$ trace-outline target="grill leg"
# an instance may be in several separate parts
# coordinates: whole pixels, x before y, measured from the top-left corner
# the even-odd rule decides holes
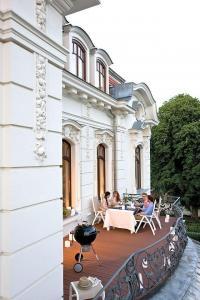
[[[82,251],[83,253],[82,249],[82,245],[80,248],[79,258],[78,260],[79,264],[81,261]]]
[[[99,265],[101,265],[99,258],[92,244],[91,243],[91,247],[94,254],[97,260]]]

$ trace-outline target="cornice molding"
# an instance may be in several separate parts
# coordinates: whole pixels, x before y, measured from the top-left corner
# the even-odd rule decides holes
[[[51,4],[57,11],[63,15],[66,15],[70,9],[74,6],[72,1],[70,0],[47,0],[47,3]]]
[[[108,66],[112,65],[113,63],[113,62],[110,56],[107,52],[106,50],[99,48],[92,48],[90,51],[91,54],[96,54],[97,57],[99,55],[103,57]]]
[[[69,118],[71,121],[72,117],[74,121],[79,124],[83,127],[85,126],[89,126],[95,129],[96,130],[102,130],[103,127],[104,129],[105,130],[109,130],[111,131],[113,127],[112,125],[105,124],[104,122],[100,122],[100,121],[95,119],[95,120],[89,118],[85,116],[78,116],[74,114],[69,114],[71,113],[65,112],[63,110],[62,114],[63,124],[66,122],[68,122]]]
[[[149,88],[145,83],[142,82],[138,84],[134,84],[133,87],[133,91],[137,91],[143,95],[141,96],[144,96],[144,92],[148,98],[148,102],[146,102],[146,105],[151,105],[156,103],[155,99],[153,97],[151,92]]]
[[[143,104],[145,108],[146,111],[147,109],[151,111],[152,119],[153,123],[151,124],[154,125],[158,124],[159,120],[158,120],[156,103],[155,99],[154,99],[150,90],[148,86],[144,83],[140,83],[138,84],[134,84],[133,88],[134,94],[134,96],[140,100]]]
[[[11,40],[14,41],[19,44],[20,43],[18,38],[22,39],[23,42],[23,40],[32,46],[39,48],[40,48],[41,51],[48,53],[49,56],[53,56],[54,58],[58,60],[59,59],[61,63],[65,62],[66,56],[69,52],[68,49],[57,43],[43,32],[39,29],[28,22],[12,11],[6,11],[5,13],[1,13],[0,16],[0,21],[4,22],[12,20],[21,26],[22,26],[22,29],[25,29],[32,34],[53,48],[60,53],[65,56],[65,59],[61,60],[56,56],[54,56],[51,52],[47,51],[45,45],[44,46],[40,45],[26,35],[25,36],[24,31],[19,32],[21,31],[15,29],[15,24],[12,24],[13,28],[9,23],[9,27],[1,31],[0,41],[2,41],[2,42]],[[23,45],[22,41],[21,44]],[[31,51],[31,46],[30,49]]]
[[[101,91],[95,87],[88,83],[80,79],[71,73],[67,71],[64,70],[63,75],[63,87],[65,92],[72,95],[76,98],[82,99],[85,104],[89,103],[94,106],[103,109],[107,110],[111,110],[115,112],[118,111],[122,114],[133,114],[135,113],[134,109],[133,109],[126,104],[128,103],[121,103],[116,100],[109,95]]]
[[[90,50],[91,49],[95,47],[93,42],[92,40],[85,30],[84,31],[81,27],[77,26],[74,26],[69,23],[63,26],[63,29],[65,33],[69,33],[70,31],[70,35],[71,33],[73,38],[73,34],[76,34],[80,36],[84,41]]]
[[[95,132],[96,135],[102,135],[107,134],[111,137],[114,137],[114,133],[109,129],[97,129]]]
[[[72,119],[68,119],[66,120],[64,119],[62,120],[63,124],[63,128],[70,125],[71,126],[75,127],[77,130],[82,130],[80,129],[84,126],[80,124],[76,121]]]

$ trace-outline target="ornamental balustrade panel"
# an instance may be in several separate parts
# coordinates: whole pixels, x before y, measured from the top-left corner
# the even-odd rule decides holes
[[[149,246],[134,253],[130,256],[116,273],[112,277],[104,287],[93,300],[99,300],[103,291],[105,291],[105,300],[127,300],[142,299],[153,292],[157,288],[171,275],[176,268],[181,258],[187,243],[187,239],[186,230],[183,218],[182,208],[180,204],[180,197],[175,197],[167,201],[171,204],[166,206],[166,211],[171,213],[176,219],[175,226],[171,228],[170,232],[162,238]]]

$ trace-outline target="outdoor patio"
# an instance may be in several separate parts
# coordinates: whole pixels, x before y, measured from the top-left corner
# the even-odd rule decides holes
[[[64,248],[64,299],[67,300],[69,297],[69,286],[71,281],[76,281],[82,276],[90,276],[97,277],[102,280],[103,285],[105,285],[111,277],[129,256],[134,252],[142,248],[144,248],[160,239],[168,233],[170,229],[170,227],[174,225],[176,218],[171,217],[169,223],[164,223],[164,217],[160,217],[162,229],[157,228],[155,237],[152,233],[148,225],[143,229],[142,227],[136,234],[131,234],[129,230],[115,228],[115,229],[108,231],[102,228],[102,223],[96,226],[100,232],[97,237],[94,243],[94,247],[101,261],[101,266],[99,266],[92,252],[83,253],[84,257],[83,263],[83,271],[80,273],[74,273],[73,267],[76,261],[74,257],[77,252],[79,252],[80,248],[79,244],[75,241],[70,248]]]

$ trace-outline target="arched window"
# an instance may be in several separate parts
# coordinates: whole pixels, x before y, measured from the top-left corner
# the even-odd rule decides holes
[[[135,171],[136,187],[137,189],[141,189],[141,147],[139,146],[137,146],[135,150]]]
[[[98,192],[98,196],[100,200],[101,196],[101,195],[105,193],[105,148],[103,144],[99,144],[97,150],[97,174]]]
[[[64,207],[68,207],[72,205],[71,192],[71,146],[67,141],[63,140],[62,148],[63,154],[62,152],[63,158],[63,205]]]
[[[102,61],[101,60],[97,60],[97,69],[98,79],[98,83],[99,89],[105,92],[106,92],[106,68]]]
[[[81,44],[76,40],[74,40],[72,41],[73,45],[73,55],[75,55],[76,72],[76,76],[84,80],[86,80],[86,54],[85,50]]]

